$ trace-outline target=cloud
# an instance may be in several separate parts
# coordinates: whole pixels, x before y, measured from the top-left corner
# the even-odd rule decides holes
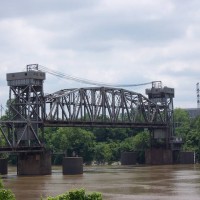
[[[41,0],[43,1],[37,0],[28,0],[30,1],[22,0],[14,1],[16,0],[9,0],[11,1],[6,1],[2,2],[1,1],[2,5],[0,8],[0,18],[26,18],[32,16],[38,16],[38,14],[41,18],[45,15],[49,14],[53,15],[60,12],[70,12],[90,7],[94,4],[95,4],[94,1],[90,0],[83,0],[85,1],[80,0],[76,0],[76,1],[72,0],[64,1],[66,0],[61,0],[57,1],[53,0]]]
[[[181,1],[177,0],[104,0],[84,0],[68,0],[70,1],[60,0],[56,1],[52,0],[32,0],[28,1],[23,0],[13,1],[3,1],[0,10],[0,57],[1,65],[0,84],[2,84],[0,95],[1,103],[5,103],[7,98],[5,94],[9,92],[6,86],[6,73],[24,70],[27,63],[38,63],[52,69],[75,76],[101,82],[112,83],[140,83],[158,80],[162,81],[164,85],[175,88],[175,106],[180,107],[196,107],[195,84],[199,81],[200,51],[200,2],[196,0],[189,1],[185,0]],[[71,87],[85,87],[82,84],[71,81],[65,81],[47,74],[47,80],[45,80],[45,93],[55,92],[60,89]],[[128,88],[138,92],[145,93],[145,87]]]

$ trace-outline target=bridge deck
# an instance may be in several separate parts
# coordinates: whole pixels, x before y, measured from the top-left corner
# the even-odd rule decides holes
[[[99,122],[81,121],[62,121],[46,120],[48,121],[44,121],[44,126],[47,127],[84,127],[100,127],[105,128],[103,127],[110,128],[153,128],[158,129],[160,128],[165,129],[168,127],[166,123],[140,123],[122,122]]]

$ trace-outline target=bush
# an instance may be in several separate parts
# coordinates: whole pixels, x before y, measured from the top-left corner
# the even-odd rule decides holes
[[[69,200],[85,200],[85,190],[84,189],[80,189],[78,190],[73,190],[69,191],[68,196],[69,196]]]
[[[93,192],[88,194],[86,194],[84,189],[76,189],[74,190],[70,190],[70,191],[63,194],[59,195],[55,197],[48,197],[45,199],[41,198],[41,200],[102,200],[102,194],[97,192]]]
[[[0,200],[15,200],[15,196],[11,190],[4,189],[4,186],[2,181],[0,178]]]
[[[11,190],[4,189],[0,189],[0,200],[15,200],[15,196],[12,192]]]
[[[102,194],[97,192],[93,192],[95,193],[88,194],[86,198],[84,199],[87,200],[102,200]]]

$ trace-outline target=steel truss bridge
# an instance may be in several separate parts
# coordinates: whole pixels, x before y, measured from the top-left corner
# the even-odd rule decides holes
[[[8,119],[0,122],[1,140],[1,146],[0,151],[41,151],[44,147],[44,127],[106,127],[139,128],[146,128],[153,132],[159,131],[164,132],[164,137],[167,141],[172,134],[173,112],[173,105],[174,89],[165,87],[157,87],[153,84],[151,89],[146,90],[148,98],[141,94],[123,89],[119,88],[103,87],[94,87],[82,88],[64,89],[48,95],[44,95],[43,86],[43,82],[45,78],[45,73],[37,70],[27,69],[27,72],[22,72],[7,74],[8,87],[10,87],[9,98],[9,108]]]

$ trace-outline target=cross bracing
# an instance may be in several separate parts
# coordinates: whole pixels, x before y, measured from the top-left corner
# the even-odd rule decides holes
[[[161,105],[154,103],[147,98],[141,94],[123,89],[106,87],[90,87],[88,88],[80,88],[60,90],[60,91],[45,96],[46,113],[45,114],[44,124],[47,126],[54,126],[56,123],[56,126],[82,126],[123,127],[138,127],[157,128],[166,127],[168,122],[167,119],[168,105],[162,104]]]
[[[103,86],[82,88],[64,89],[44,96],[43,83],[46,77],[45,73],[39,70],[37,65],[27,65],[27,72],[7,73],[7,82],[9,87],[8,114],[8,119],[0,122],[0,151],[39,151],[44,149],[44,127],[50,126],[59,127],[72,127],[76,126],[83,127],[102,127],[147,128],[153,133],[155,137],[165,137],[167,142],[172,135],[173,129],[173,105],[174,89],[166,87],[162,88],[162,85],[157,86],[152,83],[152,88],[146,90],[148,98],[141,94],[116,87],[109,86],[107,87]],[[159,130],[154,133],[154,130]]]

